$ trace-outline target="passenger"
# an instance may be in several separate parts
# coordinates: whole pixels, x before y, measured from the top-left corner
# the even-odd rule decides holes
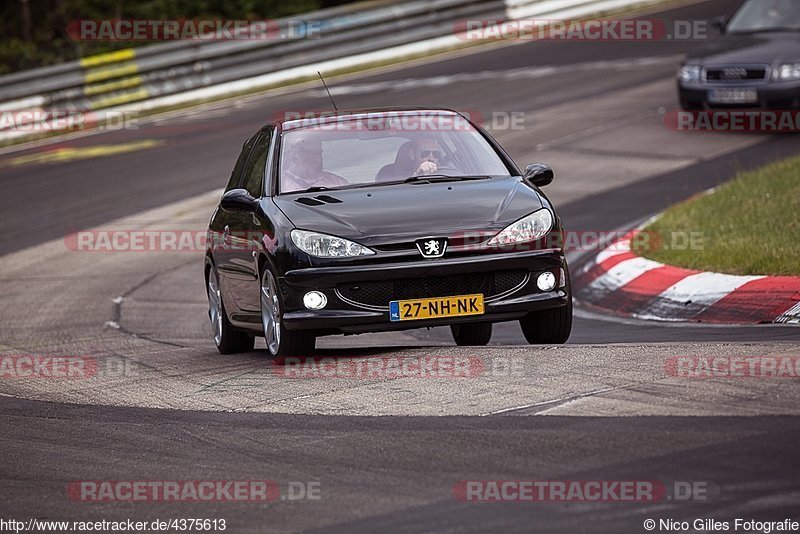
[[[303,139],[286,150],[286,162],[281,178],[281,193],[305,190],[312,187],[320,187],[333,188],[348,185],[347,180],[337,175],[323,170],[323,149],[320,141],[312,139]]]

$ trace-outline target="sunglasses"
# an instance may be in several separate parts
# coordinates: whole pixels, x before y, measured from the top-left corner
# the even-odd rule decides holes
[[[437,159],[441,158],[442,154],[441,151],[435,150],[422,150],[421,152],[420,150],[421,156],[422,157],[432,157]]]

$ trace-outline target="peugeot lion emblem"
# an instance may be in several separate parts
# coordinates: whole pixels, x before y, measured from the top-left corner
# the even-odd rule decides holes
[[[447,238],[427,238],[425,239],[420,239],[416,241],[416,246],[423,257],[428,258],[435,258],[442,257],[445,253],[447,246]]]

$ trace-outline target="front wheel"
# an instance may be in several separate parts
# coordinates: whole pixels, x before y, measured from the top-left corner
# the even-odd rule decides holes
[[[254,347],[254,338],[246,333],[234,329],[227,317],[222,299],[217,273],[213,265],[209,265],[207,279],[207,292],[209,304],[209,318],[211,322],[214,342],[221,354],[232,354],[252,351]]]
[[[288,356],[308,356],[314,351],[316,339],[314,335],[299,331],[290,331],[286,329],[282,321],[283,305],[275,277],[269,269],[265,268],[261,281],[261,308],[262,324],[266,345],[271,355],[275,357]]]
[[[571,296],[568,304],[557,308],[547,309],[529,313],[519,321],[523,333],[526,339],[529,344],[562,344],[566,342],[570,336],[572,323],[572,303]]]
[[[488,344],[492,335],[492,323],[467,323],[463,324],[455,324],[450,326],[451,332],[455,342],[459,346],[484,346]]]

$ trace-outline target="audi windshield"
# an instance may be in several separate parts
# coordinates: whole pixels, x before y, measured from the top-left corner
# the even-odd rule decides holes
[[[800,31],[800,3],[796,0],[751,0],[743,5],[732,18],[726,27],[726,31],[730,33],[741,33],[767,31]]]

